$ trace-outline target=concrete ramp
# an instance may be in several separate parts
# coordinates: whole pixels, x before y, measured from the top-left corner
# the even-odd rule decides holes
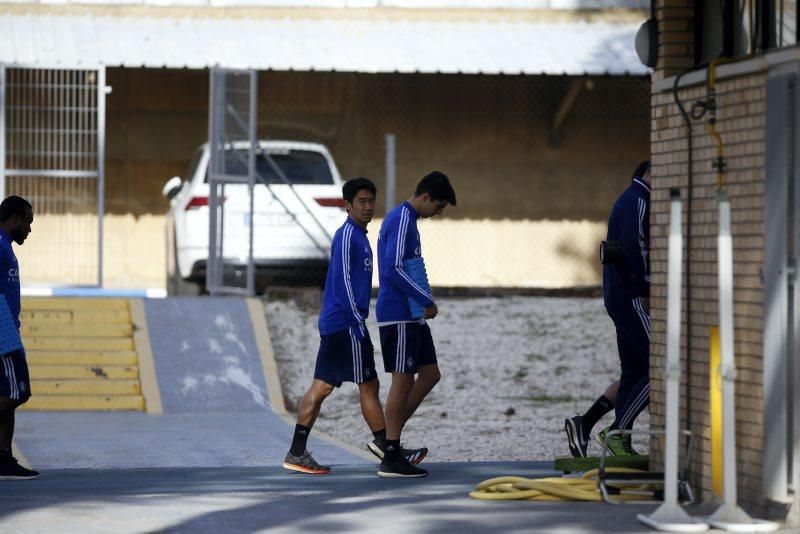
[[[240,298],[197,297],[144,300],[150,343],[164,413],[219,413],[262,412],[271,407],[265,372],[248,301]],[[274,391],[273,395],[280,395],[280,391]],[[262,308],[260,320],[264,321]]]
[[[286,414],[261,300],[239,298],[187,297],[146,300],[131,299],[142,311],[142,320],[136,322],[136,349],[140,362],[149,362],[153,372],[142,372],[142,391],[146,400],[147,412],[73,413],[53,412],[21,414],[17,419],[16,443],[29,462],[42,469],[183,467],[280,465],[291,441],[295,421]],[[361,464],[374,459],[366,450],[359,450],[314,431],[308,447],[333,465]]]

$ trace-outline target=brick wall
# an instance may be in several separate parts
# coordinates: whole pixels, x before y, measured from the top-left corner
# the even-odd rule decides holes
[[[725,145],[725,189],[731,201],[734,256],[734,316],[736,365],[739,371],[736,385],[738,482],[740,502],[755,508],[760,506],[762,467],[761,461],[763,418],[762,371],[762,333],[763,329],[762,286],[758,272],[763,262],[764,203],[764,124],[765,74],[757,74],[722,81],[717,85],[718,128]],[[709,328],[719,324],[716,253],[718,224],[716,194],[716,172],[711,166],[717,150],[703,120],[694,123],[694,182],[693,189],[691,261],[692,306],[691,401],[691,429],[695,437],[695,461],[694,482],[704,490],[711,489],[710,457],[709,388]],[[653,191],[651,214],[652,326],[651,350],[652,425],[664,425],[664,374],[666,350],[666,293],[669,190],[676,187],[681,189],[682,198],[687,199],[688,164],[686,131],[671,93],[660,93],[653,97],[652,130]],[[706,96],[705,86],[681,90],[680,96],[686,107]],[[685,359],[686,333],[686,297],[684,286],[682,355]],[[686,402],[683,398],[681,421],[686,421]],[[681,394],[684,390],[687,370],[684,364]],[[657,456],[661,455],[660,442],[653,443]],[[684,227],[688,220],[684,211]]]
[[[672,76],[692,66],[694,53],[694,23],[693,18],[694,0],[653,0],[656,5],[656,14],[658,22],[658,60],[654,75],[655,79]]]
[[[709,364],[710,328],[719,324],[718,309],[716,236],[718,229],[716,193],[716,172],[712,167],[717,148],[707,130],[707,117],[693,122],[693,207],[690,222],[686,212],[688,169],[686,129],[670,90],[652,94],[651,148],[653,167],[653,189],[651,213],[652,326],[651,349],[651,423],[663,428],[665,391],[667,251],[669,224],[669,189],[679,187],[684,201],[684,236],[687,223],[692,225],[691,262],[691,384],[691,430],[695,438],[693,484],[702,491],[702,498],[711,498],[711,472],[709,402]],[[734,295],[735,361],[738,371],[736,386],[736,411],[738,486],[740,504],[754,513],[763,513],[765,505],[762,494],[763,392],[763,300],[760,273],[764,251],[764,157],[766,72],[719,80],[717,85],[718,129],[724,142],[725,172],[725,190],[731,201],[734,256]],[[659,61],[654,80],[675,75],[691,65],[693,53],[692,1],[660,0],[657,6],[659,21]],[[686,422],[686,288],[684,283],[683,293],[681,421]],[[706,99],[706,88],[704,84],[684,88],[678,92],[687,111],[697,99]],[[653,440],[651,452],[659,466],[663,453],[661,441]]]

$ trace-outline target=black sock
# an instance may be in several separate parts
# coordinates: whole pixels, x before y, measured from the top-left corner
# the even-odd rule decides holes
[[[296,424],[293,440],[290,449],[290,453],[294,456],[301,456],[306,450],[308,437],[311,429],[305,426]]]
[[[606,414],[614,409],[614,405],[604,394],[598,398],[588,411],[582,416],[582,425],[584,430],[587,435],[598,421]]]
[[[386,437],[386,430],[384,427],[383,429],[376,431],[373,432],[373,434],[374,438],[379,439],[385,439]]]
[[[385,455],[398,455],[400,451],[400,439],[392,440],[386,439],[386,444]]]

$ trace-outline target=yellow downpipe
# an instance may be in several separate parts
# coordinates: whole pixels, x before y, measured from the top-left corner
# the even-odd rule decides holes
[[[720,369],[721,356],[719,330],[718,325],[710,328],[709,404],[710,410],[711,452],[711,474],[712,490],[714,494],[721,497],[723,493],[723,448],[722,389],[722,379]]]

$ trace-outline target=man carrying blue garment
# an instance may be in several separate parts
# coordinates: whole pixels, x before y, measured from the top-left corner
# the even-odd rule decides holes
[[[20,293],[19,266],[12,247],[12,242],[22,245],[30,233],[33,220],[33,212],[31,204],[19,196],[9,196],[0,203],[0,480],[22,480],[36,478],[39,472],[21,466],[12,454],[12,444],[15,422],[15,410],[29,399],[31,395],[27,362],[19,331],[20,325]]]
[[[365,323],[368,314],[371,295],[373,255],[367,236],[367,226],[374,214],[376,195],[376,186],[367,178],[357,178],[344,183],[343,196],[348,214],[347,220],[336,232],[332,241],[331,258],[326,280],[322,308],[318,322],[321,340],[316,362],[314,380],[300,403],[293,440],[283,465],[286,469],[309,474],[328,474],[331,467],[318,464],[306,449],[308,436],[326,397],[345,381],[358,384],[362,413],[378,444],[385,438],[386,428],[383,411],[378,395],[379,385],[374,363],[374,350]],[[410,450],[411,460],[422,461],[421,451]]]
[[[376,313],[379,327],[385,371],[392,373],[392,382],[386,404],[386,447],[380,450],[369,448],[383,460],[377,475],[386,478],[424,477],[428,471],[417,467],[407,460],[406,449],[401,447],[400,438],[402,428],[440,378],[434,343],[426,320],[435,318],[438,312],[425,276],[417,220],[440,215],[448,204],[456,206],[456,196],[447,176],[439,171],[433,171],[419,182],[414,194],[407,201],[388,212],[382,224],[378,240],[379,288]]]

